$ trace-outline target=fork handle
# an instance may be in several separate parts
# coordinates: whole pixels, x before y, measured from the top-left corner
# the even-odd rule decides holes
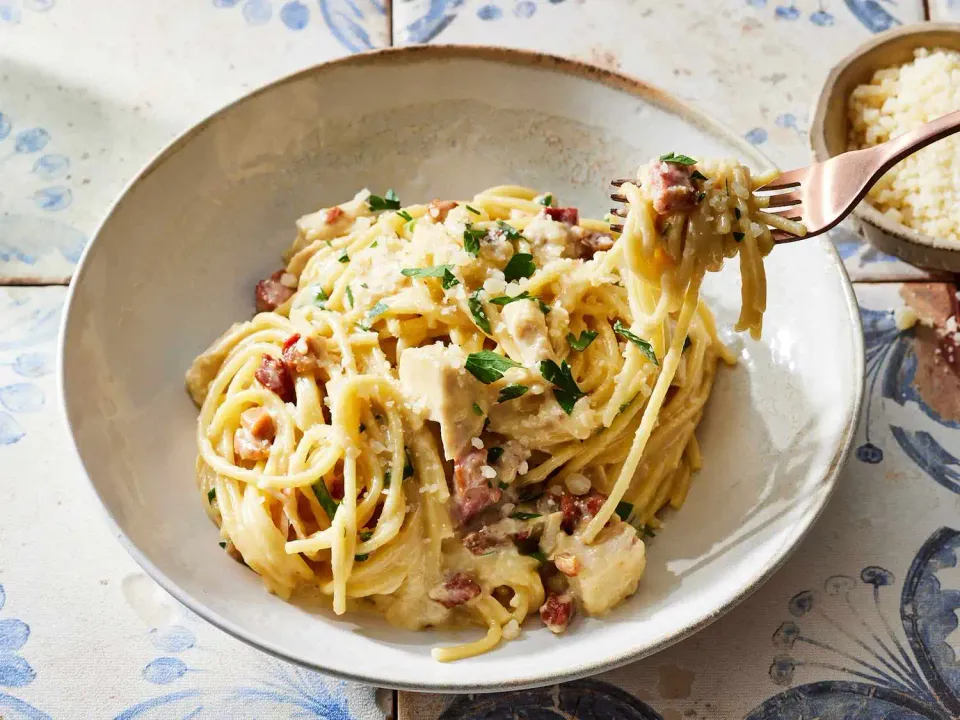
[[[960,111],[954,111],[877,146],[870,149],[875,155],[874,161],[879,164],[875,172],[878,177],[906,157],[941,139],[960,131]]]

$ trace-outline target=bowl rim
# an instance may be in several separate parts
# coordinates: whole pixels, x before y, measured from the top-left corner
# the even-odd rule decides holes
[[[756,572],[752,580],[721,607],[652,645],[628,647],[602,661],[579,665],[573,659],[569,670],[545,675],[532,671],[506,684],[480,681],[438,682],[412,682],[323,667],[293,655],[266,637],[261,637],[207,607],[203,600],[179,588],[125,533],[88,472],[73,431],[72,414],[65,390],[66,336],[75,312],[76,291],[87,271],[91,254],[105,226],[136,187],[164,162],[233,107],[300,78],[341,66],[359,67],[386,62],[461,59],[490,61],[510,66],[537,67],[599,83],[645,99],[682,117],[700,128],[739,146],[739,151],[758,167],[774,167],[768,158],[724,124],[669,93],[638,78],[576,60],[542,52],[494,46],[433,44],[384,48],[345,56],[305,68],[274,80],[222,106],[175,137],[157,153],[129,180],[102,216],[80,258],[65,297],[58,336],[56,381],[59,410],[69,438],[69,445],[114,537],[146,574],[182,605],[221,631],[273,657],[338,679],[397,690],[465,694],[525,689],[574,680],[612,670],[661,651],[695,634],[737,606],[767,581],[794,552],[822,514],[835,489],[839,473],[849,457],[861,413],[865,376],[864,343],[859,307],[846,269],[834,245],[823,237],[816,239],[839,272],[846,312],[852,331],[855,389],[849,422],[839,435],[834,452],[822,480],[819,503],[807,513],[808,523],[787,540],[780,554]]]
[[[925,22],[918,24],[901,26],[878,34],[839,61],[830,71],[814,103],[809,134],[810,149],[816,162],[823,162],[835,156],[828,150],[826,138],[826,120],[829,107],[840,100],[837,96],[839,79],[853,64],[886,46],[900,42],[902,38],[955,33],[960,37],[960,22]],[[960,271],[960,244],[924,233],[892,220],[864,199],[854,207],[853,212],[856,219],[890,236],[892,245],[881,249],[902,254],[906,260],[937,269]],[[871,69],[875,71],[890,66],[887,64],[878,64]],[[841,99],[845,109],[850,98],[845,97]],[[928,48],[936,47],[936,43],[921,45]],[[896,247],[898,242],[903,248],[903,253]]]

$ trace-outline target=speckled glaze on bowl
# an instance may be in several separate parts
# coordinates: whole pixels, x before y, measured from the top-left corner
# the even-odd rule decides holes
[[[868,83],[877,70],[907,63],[914,59],[914,51],[921,48],[943,48],[960,51],[960,24],[927,22],[902,27],[879,34],[841,61],[830,73],[817,100],[810,131],[810,140],[815,160],[821,162],[847,150],[850,126],[848,114],[848,101],[853,90],[860,84]],[[895,222],[864,200],[854,210],[855,223],[868,241],[881,250],[918,266],[960,273],[960,242],[934,237]]]
[[[655,652],[707,625],[759,586],[796,546],[827,501],[850,445],[862,393],[863,353],[857,306],[841,263],[828,241],[816,239],[776,249],[768,263],[770,294],[767,331],[762,342],[735,339],[743,360],[736,369],[722,370],[700,432],[706,467],[694,481],[688,501],[649,547],[648,568],[637,594],[605,619],[579,619],[562,638],[532,622],[519,639],[480,657],[445,666],[430,659],[430,647],[478,637],[481,630],[413,633],[391,628],[378,618],[314,613],[265,593],[257,576],[223,555],[194,486],[195,410],[183,390],[183,372],[195,355],[232,322],[251,315],[253,283],[276,268],[299,215],[351,196],[359,187],[394,188],[407,200],[468,196],[484,186],[508,182],[545,188],[596,216],[609,207],[607,182],[652,156],[675,149],[695,156],[738,156],[759,167],[768,165],[749,145],[697,112],[639,81],[559,58],[500,49],[430,46],[356,56],[296,74],[242,99],[189,131],[152,161],[117,201],[82,259],[67,305],[61,341],[60,393],[77,452],[120,540],[151,576],[191,609],[231,634],[280,657],[348,679],[410,690],[469,692],[536,686],[596,673]],[[723,327],[733,325],[739,304],[739,276],[734,266],[711,278],[706,293]]]

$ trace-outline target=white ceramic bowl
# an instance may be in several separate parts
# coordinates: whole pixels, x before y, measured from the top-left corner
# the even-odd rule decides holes
[[[737,156],[759,167],[767,164],[752,148],[708,118],[640,82],[561,59],[505,50],[432,46],[362,55],[314,68],[258,91],[204,121],[161,153],[126,190],[107,217],[81,262],[65,311],[61,350],[61,394],[76,449],[120,540],[151,576],[186,605],[227,632],[271,653],[341,677],[403,689],[467,692],[540,685],[608,669],[657,651],[703,627],[759,586],[796,546],[827,501],[849,447],[861,400],[863,353],[857,305],[841,264],[830,243],[820,238],[779,248],[769,258],[769,307],[763,341],[736,340],[744,361],[734,370],[722,370],[700,432],[705,463],[686,501],[649,548],[647,571],[636,595],[606,618],[580,620],[559,639],[532,621],[521,638],[485,655],[446,666],[430,659],[430,647],[479,636],[481,631],[412,633],[391,628],[377,618],[312,613],[265,593],[257,575],[229,559],[217,545],[217,531],[206,518],[194,482],[196,412],[182,386],[189,361],[228,325],[251,315],[253,283],[275,269],[299,215],[352,196],[359,187],[395,188],[405,200],[468,196],[486,186],[512,181],[545,189],[599,217],[609,206],[607,183],[654,155],[673,150],[696,156]],[[739,279],[735,266],[711,278],[706,292],[723,326],[732,326],[739,304]]]

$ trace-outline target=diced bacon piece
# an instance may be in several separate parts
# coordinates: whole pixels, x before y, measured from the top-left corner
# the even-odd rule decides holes
[[[294,333],[283,343],[282,358],[290,373],[308,373],[316,370],[318,363],[318,349],[315,342],[308,338],[303,337],[298,333]]]
[[[555,634],[564,633],[573,615],[574,608],[572,596],[568,593],[550,593],[539,610],[542,621]]]
[[[574,577],[578,575],[582,567],[579,558],[569,553],[559,553],[553,560],[555,566],[560,572],[569,577]]]
[[[483,555],[491,551],[496,548],[503,546],[506,542],[506,538],[503,534],[491,530],[489,526],[486,526],[477,531],[469,533],[463,537],[463,545],[470,552],[475,555]]]
[[[278,270],[268,278],[261,281],[257,284],[255,291],[256,312],[265,312],[272,311],[287,301],[294,294],[295,289],[288,287],[281,282],[281,278],[285,275],[285,270]]]
[[[338,206],[334,206],[325,210],[323,218],[325,223],[330,224],[335,222],[345,214],[342,208]]]
[[[458,206],[457,202],[434,199],[428,204],[427,213],[433,219],[438,222],[444,222],[449,211]]]
[[[449,609],[463,604],[478,596],[481,592],[480,586],[464,573],[455,573],[440,585],[432,589],[428,594],[431,599]]]
[[[271,440],[264,438],[256,438],[248,429],[241,427],[234,433],[234,453],[242,460],[255,462],[269,457],[270,450],[272,445]]]
[[[694,170],[694,166],[686,166],[675,163],[661,162],[651,166],[649,176],[651,193],[654,208],[658,214],[667,214],[680,211],[689,211],[697,204],[697,192],[691,180],[691,175]]]
[[[274,439],[276,430],[273,418],[265,408],[257,406],[245,410],[240,416],[241,427],[246,430],[256,439],[272,441]]]
[[[577,496],[565,492],[561,498],[560,507],[563,517],[562,527],[568,532],[573,532],[578,524],[584,519],[592,517],[598,513],[606,499],[604,495],[596,491],[592,491],[584,496]]]
[[[296,398],[293,380],[284,362],[269,355],[264,355],[260,365],[254,375],[256,380],[264,387],[273,392],[285,402],[294,402]]]
[[[546,216],[555,221],[564,223],[571,226],[578,224],[579,216],[578,208],[572,207],[563,208],[557,207],[546,207],[543,212]]]
[[[500,501],[502,492],[494,482],[484,477],[481,468],[486,466],[488,450],[484,449],[473,449],[454,460],[454,489],[455,503],[461,524],[466,524],[478,513]]]
[[[598,252],[605,251],[609,251],[613,246],[615,241],[611,236],[605,233],[595,232],[588,232],[576,242],[577,255],[580,259],[589,260]]]

